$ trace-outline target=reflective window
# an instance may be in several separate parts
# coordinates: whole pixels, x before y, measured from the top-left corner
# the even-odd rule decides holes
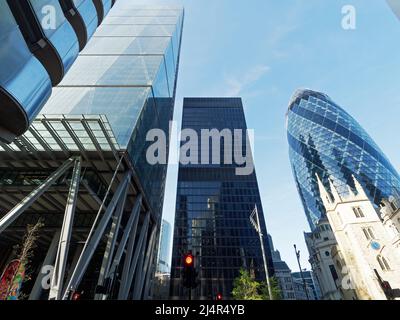
[[[176,25],[178,21],[179,17],[177,16],[163,16],[159,17],[155,16],[146,17],[140,16],[142,17],[113,16],[109,16],[104,20],[103,24],[113,24],[140,25],[144,25],[148,24],[155,25]]]
[[[102,55],[129,55],[152,54],[164,54],[166,51],[171,41],[169,37],[99,37],[93,37],[80,55],[91,55],[95,54]]]
[[[119,144],[122,148],[127,145],[132,134],[134,125],[136,122],[138,114],[147,99],[150,89],[148,88],[72,88],[55,88],[53,94],[41,113],[46,114],[65,114],[78,115],[82,114],[89,115],[106,115]]]
[[[80,56],[60,85],[65,86],[72,85],[76,86],[83,85],[118,85],[122,86],[129,85],[151,85],[156,76],[161,64],[163,64],[163,56]]]
[[[176,29],[176,25],[108,25],[102,24],[97,30],[94,36],[127,36],[131,37],[142,36],[154,36],[158,37],[167,36],[171,36],[175,33]]]
[[[234,279],[238,276],[241,267],[253,269],[256,280],[265,279],[262,257],[258,235],[250,223],[249,217],[255,206],[259,209],[262,230],[266,235],[266,230],[256,175],[238,176],[235,172],[236,165],[181,165],[179,167],[176,207],[171,284],[173,298],[184,298],[186,294],[182,289],[180,277],[183,254],[191,250],[202,267],[199,275],[200,285],[193,292],[195,299],[212,299],[215,292],[221,292],[225,298],[231,297]],[[197,131],[206,128],[219,128],[246,129],[243,107],[240,99],[193,98],[184,100],[182,129],[189,128]],[[265,240],[266,253],[271,252]]]

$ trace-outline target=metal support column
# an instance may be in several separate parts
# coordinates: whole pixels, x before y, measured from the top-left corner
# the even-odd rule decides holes
[[[40,269],[34,284],[33,288],[30,293],[29,300],[39,300],[41,296],[43,289],[43,284],[42,282],[45,275],[42,273],[43,269],[43,267],[48,266],[53,266],[56,257],[57,251],[57,247],[59,242],[60,236],[61,231],[59,230],[57,231],[56,231],[53,237],[48,250],[45,258]]]
[[[34,190],[19,203],[0,220],[0,233],[2,232],[14,221],[28,208],[45,192],[52,186],[52,184],[56,182],[58,178],[68,170],[75,162],[75,158],[70,158],[65,162],[53,173],[39,186]]]
[[[98,282],[98,286],[103,286],[105,278],[108,272],[111,265],[113,254],[114,254],[115,246],[119,232],[121,221],[122,215],[125,207],[126,199],[128,192],[128,188],[126,188],[112,218],[112,224],[108,236],[108,238],[104,254],[99,277]],[[96,294],[95,299],[99,300],[103,299],[104,294]]]
[[[151,278],[154,274],[154,268],[156,267],[157,261],[157,254],[154,253],[157,252],[158,247],[157,245],[159,241],[159,237],[157,237],[157,232],[159,235],[160,230],[157,225],[156,234],[156,235],[150,258],[150,266],[147,273],[144,285],[143,299],[147,300],[149,298],[150,290],[150,282]]]
[[[111,217],[116,207],[121,199],[121,195],[124,194],[125,188],[127,188],[131,177],[131,172],[127,172],[124,177],[122,181],[119,185],[111,201],[96,228],[94,231],[92,236],[89,235],[76,267],[63,295],[63,300],[68,299],[69,293],[75,291],[78,287],[83,276],[98,245],[103,235]],[[100,213],[102,211],[102,207],[99,210]]]
[[[74,166],[67,200],[64,217],[58,248],[51,284],[49,296],[49,300],[60,300],[64,283],[66,263],[67,263],[69,249],[77,200],[79,190],[81,166],[81,161],[78,157],[74,162]]]
[[[133,292],[133,300],[140,300],[144,290],[144,286],[147,275],[151,268],[149,268],[150,260],[153,254],[154,247],[156,235],[157,228],[156,224],[153,228],[149,241],[149,243],[147,247],[146,255],[142,269],[139,269],[138,277],[135,280],[135,286]]]
[[[69,283],[70,280],[72,276],[72,274],[77,264],[82,251],[84,246],[84,243],[80,242],[78,242],[74,251],[71,263],[68,269],[68,274],[65,283]]]
[[[121,241],[119,242],[118,249],[114,257],[112,264],[107,273],[106,278],[108,278],[111,284],[114,280],[116,271],[120,263],[123,254],[125,250],[125,247],[130,237],[131,238],[135,238],[140,214],[140,210],[142,202],[142,195],[140,194],[136,197],[135,203],[124,231]],[[128,256],[128,248],[127,250],[126,256]],[[123,282],[120,284],[122,285],[125,283]],[[129,261],[132,259],[130,257]]]
[[[149,224],[150,218],[150,212],[147,212],[138,241],[136,245],[136,249],[132,259],[130,259],[132,253],[135,246],[135,237],[131,235],[128,246],[124,264],[120,290],[119,289],[118,300],[127,300],[130,292],[135,272],[138,262],[139,255],[144,249],[145,237],[147,237],[147,232]]]

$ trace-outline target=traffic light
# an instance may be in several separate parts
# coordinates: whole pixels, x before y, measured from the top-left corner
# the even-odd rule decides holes
[[[189,268],[194,266],[194,258],[192,254],[189,254],[185,255],[184,261],[185,267]]]
[[[73,292],[72,299],[73,301],[77,301],[81,299],[81,293],[77,292],[75,292],[74,294]]]
[[[223,297],[221,293],[217,293],[216,298],[217,301],[222,301],[223,299]]]
[[[183,286],[187,288],[192,289],[196,288],[198,284],[197,281],[198,272],[196,270],[194,266],[194,257],[191,253],[184,255],[183,264],[184,266],[182,275],[183,277]]]

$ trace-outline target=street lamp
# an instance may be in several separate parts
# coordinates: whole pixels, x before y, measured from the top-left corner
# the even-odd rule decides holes
[[[257,204],[254,209],[250,216],[250,221],[254,228],[257,232],[259,236],[262,253],[262,254],[264,265],[265,274],[267,283],[268,291],[270,300],[273,300],[273,298],[270,280],[269,276],[267,260],[264,247],[263,238],[263,234],[261,228],[258,211],[257,206]]]
[[[303,282],[303,286],[306,294],[307,300],[310,300],[307,288],[307,285],[305,279],[303,275],[303,270],[301,266],[300,259],[300,250],[297,250],[297,247],[295,243],[294,246],[294,247],[298,264],[302,281]]]

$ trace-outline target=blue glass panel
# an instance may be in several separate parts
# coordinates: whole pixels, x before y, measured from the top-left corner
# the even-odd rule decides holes
[[[98,24],[97,13],[94,5],[92,1],[90,0],[73,0],[73,1],[84,21],[86,26],[88,38],[89,39],[92,37],[97,28]]]
[[[165,60],[168,78],[168,81],[170,93],[171,97],[174,93],[175,82],[176,70],[176,66],[174,60],[174,55],[172,46],[172,42],[171,42],[166,51],[165,56]]]
[[[51,84],[50,79],[45,69],[29,50],[9,8],[5,0],[0,0],[0,38],[2,44],[0,50],[0,76],[1,100],[3,104],[0,109],[0,126],[5,129],[17,135],[21,134],[26,130],[29,123],[41,109],[51,93]]]
[[[165,53],[170,43],[170,37],[99,37],[97,36],[92,39],[81,53],[84,55],[91,55],[95,54],[104,55],[141,55],[139,54],[147,55],[151,54],[155,55],[157,54],[161,55]]]
[[[155,98],[165,98],[163,97],[169,98],[172,96],[169,91],[166,70],[165,65],[163,60],[159,68],[157,75],[153,84],[153,90]]]
[[[65,18],[61,7],[57,0],[29,0],[30,3],[34,10],[36,16],[39,22],[46,21],[50,21],[55,23],[55,28],[47,27],[44,23],[42,26],[43,31],[48,39],[57,51],[62,61],[64,69],[64,73],[69,70],[79,53],[79,46],[77,37],[72,27]],[[55,17],[50,17],[48,16],[55,12]]]

